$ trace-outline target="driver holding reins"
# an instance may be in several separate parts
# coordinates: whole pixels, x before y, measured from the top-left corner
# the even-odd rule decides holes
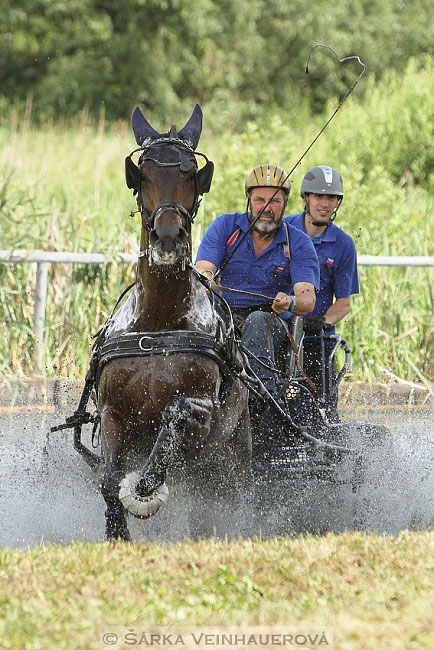
[[[246,212],[237,212],[220,215],[209,226],[199,247],[196,260],[196,269],[211,281],[215,280],[215,273],[221,268],[217,281],[224,287],[246,291],[257,295],[225,293],[224,297],[230,306],[236,323],[242,326],[242,342],[264,365],[273,366],[278,353],[288,341],[286,331],[279,318],[270,318],[270,314],[276,314],[286,322],[293,314],[303,316],[313,311],[315,304],[315,290],[319,285],[319,271],[317,255],[309,237],[298,229],[283,222],[283,217],[287,204],[290,188],[290,182],[285,171],[273,164],[263,164],[254,168],[247,176],[245,186],[247,201]],[[252,359],[250,365],[275,399],[279,397],[279,385],[274,372]]]

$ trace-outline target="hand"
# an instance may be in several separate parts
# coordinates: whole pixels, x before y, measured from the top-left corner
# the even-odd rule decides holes
[[[272,309],[276,314],[280,315],[288,310],[292,302],[292,298],[283,292],[278,292],[272,304]]]
[[[199,271],[203,277],[207,280],[209,284],[205,285],[211,289],[216,290],[221,283],[219,275],[216,279],[215,276],[215,272],[214,270],[209,268],[205,268],[205,269]],[[207,288],[208,294],[209,292]]]
[[[210,280],[210,284],[213,289],[217,289],[221,284],[221,280],[219,275],[217,278],[212,278],[214,279]]]
[[[321,333],[321,331],[327,332],[332,329],[333,325],[325,322],[324,316],[316,317],[305,319],[303,325],[305,333],[309,335],[316,335]]]
[[[220,284],[220,276],[218,275],[216,279],[217,266],[211,262],[204,260],[199,260],[195,265],[196,270],[208,281],[211,288],[215,289],[216,285]]]

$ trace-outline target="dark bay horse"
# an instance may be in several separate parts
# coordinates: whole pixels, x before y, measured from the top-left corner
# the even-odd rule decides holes
[[[179,132],[173,125],[168,133],[158,133],[148,122],[138,107],[133,113],[132,126],[139,147],[126,158],[126,182],[136,195],[141,215],[141,240],[135,285],[123,304],[107,322],[97,347],[96,372],[97,409],[101,424],[101,447],[103,468],[101,490],[106,503],[106,537],[130,539],[126,518],[126,510],[141,519],[154,515],[167,498],[166,474],[174,457],[181,454],[194,476],[199,476],[203,459],[215,459],[220,468],[219,487],[226,481],[228,491],[240,490],[250,468],[251,444],[248,410],[248,390],[240,379],[241,358],[231,338],[232,327],[220,315],[192,265],[191,254],[191,228],[201,194],[209,191],[213,172],[213,163],[196,150],[202,128],[202,111],[197,104],[191,117]],[[130,452],[141,449],[144,465],[134,468],[129,464]],[[199,169],[196,156],[204,157],[207,164]],[[131,159],[136,150],[141,152],[137,166]],[[211,477],[203,476],[201,482],[198,477],[197,489]]]

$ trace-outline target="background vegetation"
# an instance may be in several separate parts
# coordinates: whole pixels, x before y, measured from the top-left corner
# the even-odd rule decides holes
[[[277,106],[287,111],[302,99],[318,111],[330,96],[342,94],[355,74],[350,66],[338,71],[333,60],[325,54],[318,54],[307,78],[303,71],[312,45],[319,42],[332,46],[341,56],[356,54],[366,63],[371,74],[378,80],[391,68],[402,73],[409,58],[434,53],[434,10],[430,0],[342,0],[332,5],[326,1],[252,0],[124,0],[121,4],[114,0],[4,0],[0,18],[0,107],[8,108],[11,100],[23,105],[30,93],[33,99],[34,114],[40,118],[74,117],[85,105],[93,114],[105,105],[107,119],[129,118],[132,108],[138,102],[150,113],[176,117],[188,111],[191,99],[230,112],[240,124],[247,117],[257,117],[258,108]]]
[[[345,198],[336,222],[354,237],[359,254],[433,255],[431,222],[434,199],[434,134],[433,5],[422,0],[413,3],[344,1],[331,10],[329,3],[290,2],[186,0],[129,0],[121,6],[109,0],[74,0],[70,1],[17,0],[0,15],[0,219],[2,249],[19,248],[102,252],[115,257],[118,252],[137,252],[139,217],[129,218],[136,205],[123,180],[123,159],[135,145],[128,121],[134,105],[140,105],[153,125],[163,132],[173,121],[180,127],[186,122],[196,101],[202,104],[205,120],[200,148],[217,164],[211,193],[205,197],[195,228],[196,243],[215,214],[244,208],[243,181],[247,170],[260,162],[272,161],[291,169],[362,69],[355,61],[340,66],[327,50],[315,50],[307,76],[303,68],[315,42],[326,42],[342,55],[358,54],[369,70],[336,118],[292,175],[293,189],[289,212],[301,210],[298,188],[305,169],[323,163],[338,167],[345,181]],[[434,279],[430,269],[361,267],[361,295],[355,298],[352,313],[338,328],[354,349],[351,379],[373,380],[383,378],[383,367],[408,380],[433,380],[432,297]],[[46,373],[68,377],[85,375],[91,335],[101,326],[122,289],[134,278],[134,268],[113,264],[106,266],[51,266],[47,310]],[[0,335],[0,374],[26,375],[32,373],[34,269],[30,265],[0,265],[0,319],[6,324]]]

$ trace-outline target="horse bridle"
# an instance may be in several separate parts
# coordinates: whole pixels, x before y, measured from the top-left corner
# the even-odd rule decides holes
[[[142,212],[145,216],[147,224],[149,230],[152,230],[154,226],[155,220],[165,212],[170,210],[175,212],[179,217],[185,216],[190,224],[192,224],[194,219],[195,215],[191,213],[181,204],[177,201],[169,199],[159,202],[154,208],[150,215],[147,215],[144,209],[144,207]]]
[[[140,213],[144,216],[149,232],[154,228],[155,219],[168,210],[174,211],[180,218],[185,217],[190,228],[193,222],[200,204],[200,197],[201,193],[198,184],[198,166],[194,156],[200,156],[204,158],[207,164],[212,164],[204,153],[194,151],[185,141],[175,137],[170,136],[153,139],[149,138],[145,140],[141,147],[134,150],[129,154],[128,158],[138,151],[142,152],[138,161],[139,172],[140,170],[140,164],[147,160],[151,161],[160,167],[174,167],[179,166],[181,171],[188,172],[194,165],[195,169],[195,195],[192,209],[189,211],[179,202],[171,199],[167,199],[159,202],[154,208],[150,214],[146,211],[143,205],[141,195],[141,188],[142,178],[140,178],[140,186],[137,190],[137,202]],[[175,162],[163,162],[149,152],[156,147],[161,147],[169,145],[179,153],[179,160]]]

